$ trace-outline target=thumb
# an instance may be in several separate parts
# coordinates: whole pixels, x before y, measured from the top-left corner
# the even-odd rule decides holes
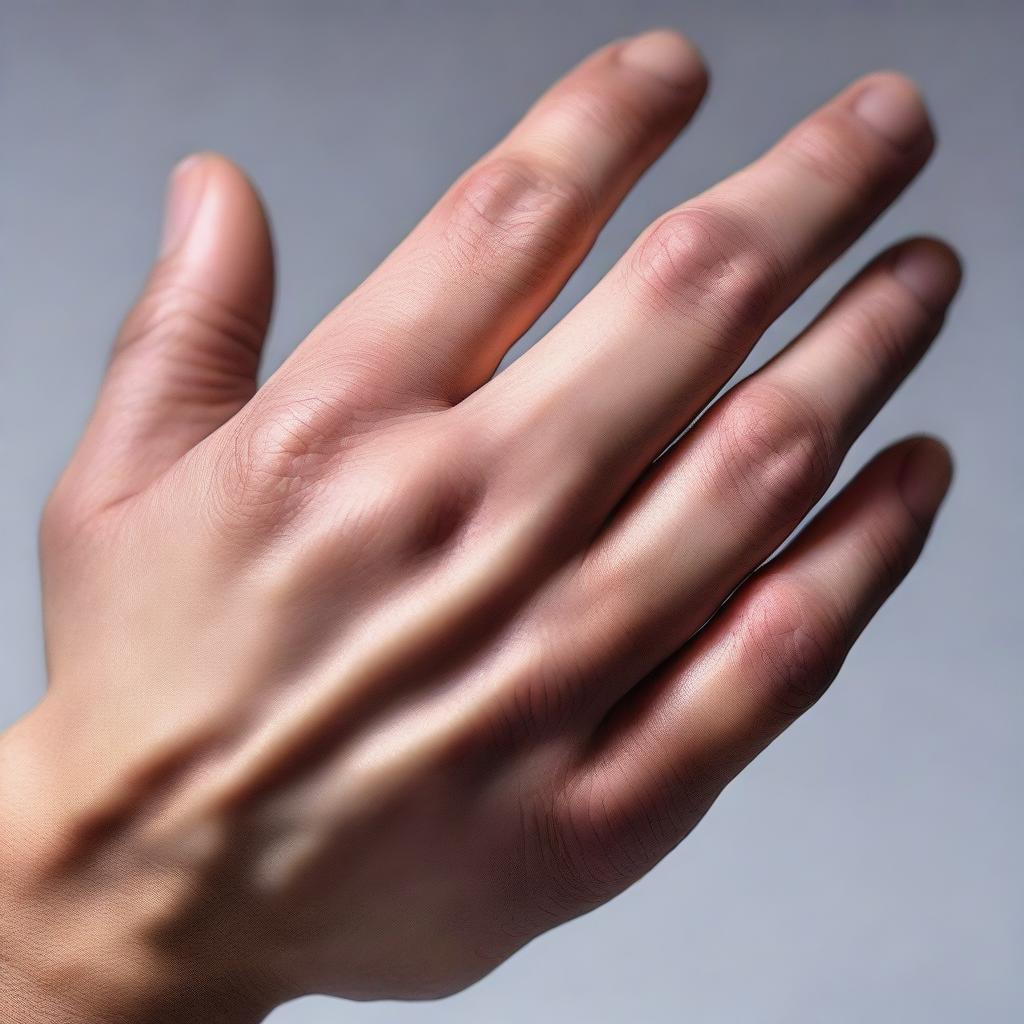
[[[216,154],[195,154],[177,165],[169,181],[161,251],[138,300],[127,316],[117,338],[96,408],[66,476],[76,477],[77,498],[96,507],[112,504],[141,490],[190,449],[238,411],[254,393],[259,360],[270,315],[273,295],[273,252],[267,219],[257,192],[235,164]]]

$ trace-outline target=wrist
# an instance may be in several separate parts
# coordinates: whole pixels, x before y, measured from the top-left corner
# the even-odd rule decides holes
[[[190,1024],[255,1024],[266,1016],[278,1001],[192,946],[186,925],[190,886],[187,875],[175,875],[181,889],[170,895],[130,858],[124,865],[95,866],[82,836],[81,822],[51,795],[68,791],[66,785],[46,781],[47,744],[41,743],[29,715],[0,738],[0,1021],[9,1024]]]
[[[10,964],[4,956],[0,961],[0,1017],[7,1024],[182,1024],[202,1021],[206,1024],[258,1024],[274,1008],[247,1001],[241,993],[228,998],[225,993],[200,990],[186,983],[179,986],[159,985],[148,990],[135,987],[120,988],[115,980],[93,977],[84,981],[74,978],[55,978],[48,969],[46,978],[27,976],[22,969]]]
[[[256,989],[198,965],[172,960],[168,953],[135,936],[130,922],[95,920],[95,928],[76,914],[64,916],[59,906],[63,900],[31,905],[5,891],[0,903],[0,1018],[7,1024],[192,1024],[258,1024],[275,1005]]]

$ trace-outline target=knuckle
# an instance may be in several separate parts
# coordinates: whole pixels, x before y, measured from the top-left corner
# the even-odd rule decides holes
[[[339,443],[333,427],[335,420],[333,404],[324,399],[311,397],[301,400],[260,403],[260,408],[241,418],[226,438],[221,453],[219,479],[221,503],[232,519],[242,513],[244,519],[267,517],[274,519],[304,504],[336,452]]]
[[[604,896],[587,883],[585,871],[582,867],[576,841],[564,824],[571,815],[571,800],[559,785],[548,785],[543,796],[527,792],[520,797],[517,836],[513,847],[519,851],[520,867],[524,876],[536,881],[531,887],[534,904],[546,928],[554,921],[563,921],[602,901]]]
[[[804,121],[792,129],[780,145],[781,151],[799,170],[828,185],[850,193],[858,200],[869,201],[875,199],[884,181],[883,155],[874,140],[866,139],[865,134],[852,124],[848,115],[836,110],[826,110]]]
[[[382,460],[382,464],[390,463],[385,480],[384,497],[379,504],[380,518],[388,522],[401,557],[416,562],[436,552],[446,552],[456,545],[464,529],[474,520],[486,493],[486,469],[474,451],[471,438],[464,437],[448,423],[440,423],[441,418],[451,419],[444,412],[433,414],[434,422],[425,439],[402,458]],[[403,510],[400,516],[395,515],[395,508]]]
[[[536,285],[572,250],[582,243],[595,216],[596,201],[581,181],[560,170],[545,168],[540,162],[521,157],[499,156],[490,158],[470,170],[455,189],[444,227],[451,257],[461,269],[468,269],[504,284],[526,289]]]
[[[825,417],[810,401],[792,392],[761,382],[740,388],[724,405],[711,432],[711,443],[706,468],[713,485],[726,493],[727,500],[737,501],[758,519],[777,525],[788,524],[802,515],[825,490],[832,477],[837,458],[837,442]]]
[[[771,248],[759,240],[754,223],[720,205],[685,206],[660,219],[635,246],[627,273],[655,309],[682,313],[707,321],[719,334],[744,336],[763,321],[781,283],[781,270]]]
[[[783,721],[798,717],[819,699],[838,672],[850,643],[850,630],[827,596],[799,583],[774,579],[765,574],[761,580],[751,607],[746,610],[740,639],[746,650],[745,681],[757,688],[770,712]]]
[[[565,655],[552,658],[547,644],[526,650],[522,666],[510,676],[493,708],[493,721],[489,743],[496,748],[514,747],[523,743],[537,742],[542,737],[558,735],[571,728],[586,707],[588,692],[581,667],[567,664],[569,660]]]
[[[682,800],[670,788],[671,778],[657,779],[633,762],[629,768],[608,759],[570,780],[558,805],[556,827],[563,871],[563,883],[583,907],[602,902],[635,880],[679,841],[703,810],[690,817],[681,814]]]
[[[272,528],[309,513],[304,520],[311,533],[328,537],[328,543],[367,557],[385,552],[406,564],[448,550],[475,514],[485,490],[485,471],[471,438],[447,412],[424,413],[413,423],[397,424],[359,437],[338,427],[352,412],[322,398],[276,398],[241,420],[221,449],[216,477],[220,479],[221,518],[254,520]]]

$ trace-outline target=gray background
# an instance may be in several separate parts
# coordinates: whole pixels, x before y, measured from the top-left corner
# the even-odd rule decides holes
[[[2,340],[0,592],[5,658],[0,721],[9,721],[35,701],[43,685],[34,543],[37,510],[86,417],[115,325],[141,281],[155,245],[163,178],[173,161],[194,148],[220,148],[246,166],[265,192],[277,229],[281,287],[268,364],[274,366],[315,321],[388,250],[460,169],[493,142],[551,77],[607,39],[663,23],[683,28],[703,47],[713,71],[712,93],[694,125],[629,199],[545,323],[569,307],[650,218],[753,156],[792,121],[859,73],[884,65],[905,69],[922,83],[938,122],[941,149],[919,183],[765,340],[758,361],[804,321],[855,267],[888,241],[918,230],[944,235],[958,246],[967,264],[967,286],[935,351],[858,445],[845,474],[885,441],[922,428],[949,438],[959,459],[956,485],[922,563],[855,650],[831,695],[728,790],[696,833],[652,874],[608,907],[537,940],[489,978],[456,998],[429,1005],[356,1005],[311,998],[278,1010],[273,1024],[344,1021],[928,1021],[1024,1020],[1024,834],[1020,812],[1022,689],[1019,671],[1022,465],[1017,381],[1024,369],[1020,332],[1023,6],[1006,4],[690,3],[621,1],[610,3],[132,3],[2,4]]]

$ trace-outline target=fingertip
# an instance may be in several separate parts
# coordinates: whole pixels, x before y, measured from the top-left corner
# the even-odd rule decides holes
[[[707,86],[708,74],[705,62],[698,48],[683,34],[671,28],[658,28],[637,35],[624,42],[617,51],[617,59],[624,65],[643,72],[676,89],[704,92]]]
[[[179,269],[192,266],[193,272],[210,278],[211,285],[225,278],[241,278],[256,283],[260,291],[266,291],[266,282],[272,275],[273,255],[269,219],[259,193],[249,177],[233,160],[217,152],[199,151],[187,155],[174,165],[168,179],[159,261],[164,266],[173,264]]]
[[[962,281],[963,274],[961,261],[953,248],[942,240],[930,237],[919,237],[907,241],[891,250],[889,256],[890,266],[894,277],[910,290],[928,312],[938,315],[944,312],[956,294]]]
[[[849,108],[858,119],[892,147],[907,154],[927,155],[935,145],[934,127],[922,94],[916,83],[900,72],[884,70],[868,74],[853,84],[846,95]]]
[[[207,183],[234,194],[250,195],[261,202],[258,189],[249,175],[239,164],[225,154],[210,150],[202,150],[187,155],[176,164],[172,170],[170,177],[172,183],[181,177],[196,175],[202,175]]]
[[[906,506],[920,526],[926,528],[930,525],[949,490],[954,472],[954,465],[951,452],[944,442],[930,435],[921,435],[908,439],[900,445],[902,460],[900,464],[897,480],[901,496]]]

